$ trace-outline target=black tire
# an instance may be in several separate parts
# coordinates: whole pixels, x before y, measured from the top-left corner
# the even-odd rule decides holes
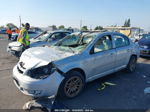
[[[37,107],[33,107],[28,111],[31,112],[47,112],[49,111],[45,108]]]
[[[80,94],[83,89],[85,85],[85,80],[82,74],[83,73],[81,73],[78,71],[72,71],[68,72],[65,76],[65,78],[61,84],[59,89],[58,96],[62,97],[60,98],[66,98],[64,99],[69,98],[73,98]]]
[[[130,73],[134,72],[136,68],[137,61],[137,57],[135,56],[131,56],[131,57],[127,66],[126,71]]]
[[[17,58],[21,58],[20,57],[22,53],[23,52],[18,52],[15,54]]]

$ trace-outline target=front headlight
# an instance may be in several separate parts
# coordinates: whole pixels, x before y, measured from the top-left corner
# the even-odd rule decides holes
[[[40,79],[44,79],[51,75],[51,74],[55,72],[56,68],[55,67],[52,63],[49,64],[45,66],[42,66],[38,68],[32,69],[27,72],[27,75],[31,77],[31,78]]]
[[[145,45],[145,46],[142,47],[146,49],[149,47]]]

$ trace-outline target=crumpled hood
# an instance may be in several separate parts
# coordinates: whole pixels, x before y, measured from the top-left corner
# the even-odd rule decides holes
[[[16,41],[17,42],[12,42],[8,44],[8,46],[15,47],[20,47],[21,45],[21,43]]]
[[[20,61],[18,62],[22,62],[26,65],[23,66],[26,68],[35,68],[49,64],[50,62],[59,60],[73,55],[75,54],[71,53],[66,52],[68,53],[61,51],[54,49],[56,48],[44,47],[33,47],[35,48],[31,48],[27,50],[24,52],[23,53],[20,58]]]

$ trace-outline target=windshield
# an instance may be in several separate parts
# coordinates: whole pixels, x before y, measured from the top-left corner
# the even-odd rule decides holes
[[[146,34],[145,36],[144,34],[142,39],[150,39],[150,34]]]
[[[58,48],[60,50],[67,51],[75,53],[78,53],[84,50],[96,36],[97,35],[91,34],[82,35],[80,34],[71,34],[73,35],[69,35],[60,41],[55,44],[54,46]]]
[[[36,38],[35,40],[44,41],[48,39],[51,33],[46,33]]]

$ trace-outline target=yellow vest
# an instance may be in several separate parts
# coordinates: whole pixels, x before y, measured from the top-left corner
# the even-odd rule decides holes
[[[28,32],[24,27],[20,32],[20,34],[25,34],[25,43],[22,38],[24,37],[19,38],[18,42],[19,41],[21,43],[27,45],[25,46],[29,46],[30,45]]]

